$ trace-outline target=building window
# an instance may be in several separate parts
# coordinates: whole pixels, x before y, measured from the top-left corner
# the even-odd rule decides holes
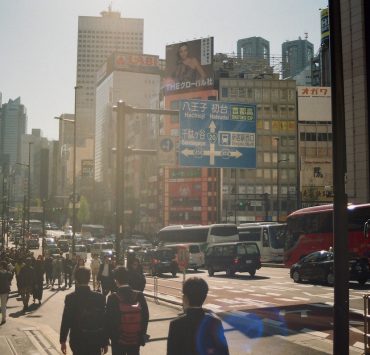
[[[222,97],[228,97],[228,88],[226,87],[222,87]]]

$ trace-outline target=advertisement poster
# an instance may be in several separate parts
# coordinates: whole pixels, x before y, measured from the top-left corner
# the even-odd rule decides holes
[[[164,90],[166,95],[174,93],[203,90],[213,88],[214,84],[213,71],[213,37],[200,39],[174,44],[166,47],[166,67],[165,76],[163,84]]]

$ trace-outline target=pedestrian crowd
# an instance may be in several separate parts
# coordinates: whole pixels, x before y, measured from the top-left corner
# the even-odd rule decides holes
[[[85,266],[85,260],[80,258],[60,255],[34,258],[34,254],[24,250],[6,249],[0,255],[0,293],[2,320],[1,324],[6,323],[6,305],[9,295],[12,280],[15,275],[18,292],[23,303],[23,312],[28,311],[30,296],[41,305],[44,287],[59,290],[70,289],[75,282],[75,290],[66,295],[60,330],[61,351],[66,355],[68,336],[70,349],[76,355],[92,355],[106,353],[110,344],[113,355],[140,355],[140,346],[144,346],[150,337],[147,333],[149,318],[149,309],[143,292],[146,282],[139,260],[131,257],[125,267],[112,258],[106,257],[101,263],[97,256],[93,254],[89,267]],[[208,294],[208,285],[203,279],[194,277],[185,281],[183,285],[183,302],[184,314],[170,322],[167,346],[167,355],[201,355],[206,354],[229,355],[228,347],[220,319],[201,308]],[[90,280],[94,289],[89,289]]]

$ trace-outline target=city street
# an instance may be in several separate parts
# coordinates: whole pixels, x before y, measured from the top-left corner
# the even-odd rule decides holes
[[[333,324],[332,315],[333,307],[333,288],[317,284],[313,285],[306,283],[296,284],[289,278],[289,270],[284,268],[262,267],[253,279],[247,274],[238,274],[232,278],[227,278],[223,272],[216,273],[214,277],[209,277],[206,271],[190,272],[185,277],[195,276],[206,278],[210,288],[205,307],[217,313],[223,320],[232,355],[265,353],[269,348],[275,354],[332,354]],[[1,327],[0,346],[0,354],[56,354],[59,350],[59,330],[65,295],[73,290],[57,290],[45,289],[42,305],[31,305],[30,312],[23,314],[20,299],[13,293],[8,304],[8,322]],[[165,353],[169,322],[181,312],[181,307],[165,301],[181,304],[181,288],[183,276],[179,273],[175,279],[167,273],[158,278],[158,296],[161,301],[156,303],[153,298],[153,289],[154,279],[148,276],[146,291],[150,312],[150,323],[148,332],[151,337],[149,342],[141,351],[143,355],[155,352],[161,355]],[[363,349],[362,295],[370,291],[370,282],[361,287],[355,283],[350,284],[350,337],[350,354],[361,354]],[[35,250],[35,256],[42,250]],[[6,338],[8,349],[4,344]],[[14,352],[6,352],[11,348]],[[15,281],[12,287],[15,291]]]

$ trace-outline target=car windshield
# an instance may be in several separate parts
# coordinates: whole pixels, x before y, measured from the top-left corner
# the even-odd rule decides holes
[[[155,254],[158,258],[171,259],[175,256],[175,251],[173,250],[157,250]]]

